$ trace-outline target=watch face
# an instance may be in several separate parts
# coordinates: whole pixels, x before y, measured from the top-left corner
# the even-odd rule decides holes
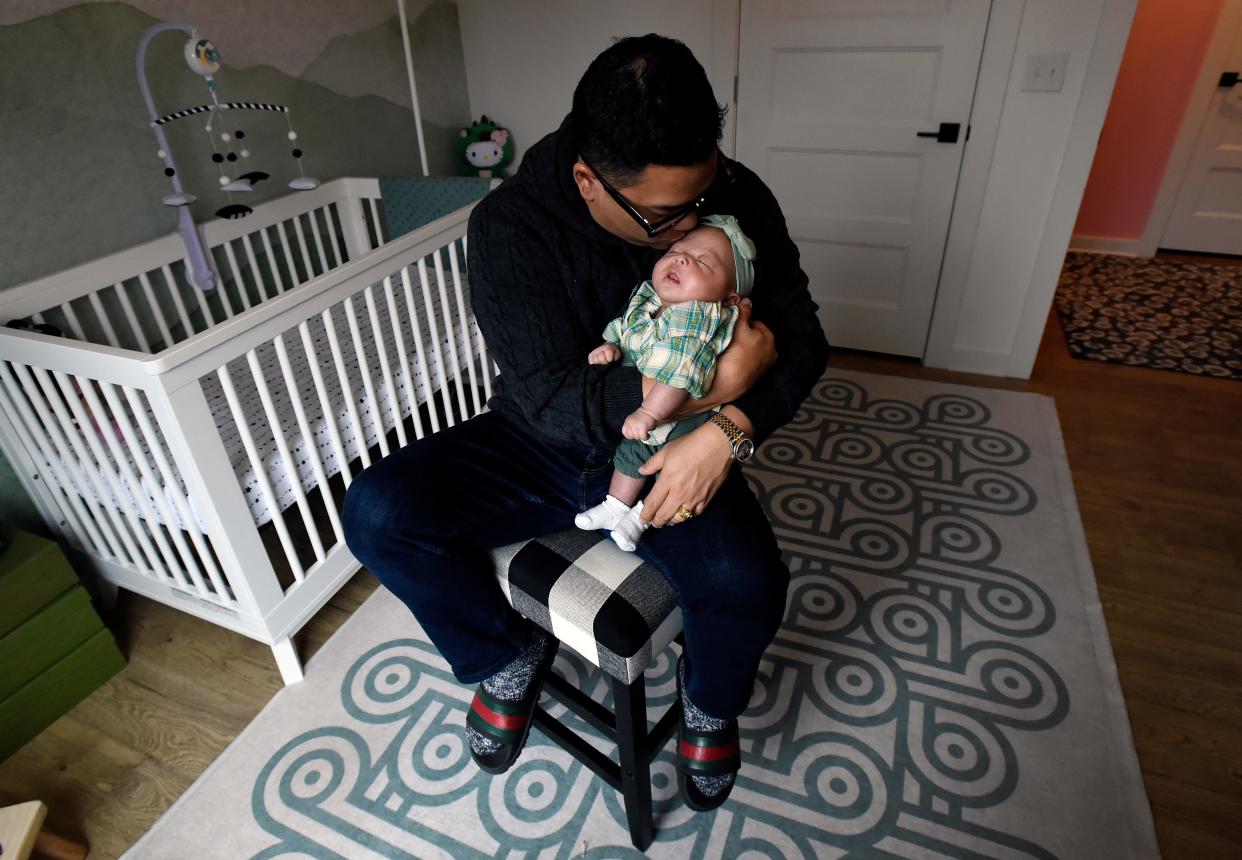
[[[745,438],[739,441],[735,450],[736,459],[740,462],[746,462],[752,458],[755,449],[753,439]]]

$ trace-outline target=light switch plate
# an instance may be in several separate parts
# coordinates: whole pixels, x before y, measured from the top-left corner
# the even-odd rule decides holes
[[[1069,59],[1069,53],[1053,53],[1047,54],[1029,55],[1023,80],[1022,91],[1029,92],[1062,92]]]

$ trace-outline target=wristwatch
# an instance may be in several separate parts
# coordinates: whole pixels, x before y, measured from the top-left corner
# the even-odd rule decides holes
[[[744,463],[750,460],[753,456],[755,449],[754,441],[741,428],[722,412],[714,412],[708,422],[714,424],[727,436],[732,452],[733,458],[740,463]]]

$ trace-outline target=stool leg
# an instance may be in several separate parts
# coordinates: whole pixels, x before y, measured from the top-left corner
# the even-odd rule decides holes
[[[53,860],[84,860],[88,854],[88,847],[82,844],[71,841],[49,831],[43,830],[37,836],[34,847],[36,852]]]
[[[630,685],[612,678],[616,723],[616,730],[624,807],[633,844],[639,851],[645,851],[654,838],[645,692],[645,679],[641,676]]]

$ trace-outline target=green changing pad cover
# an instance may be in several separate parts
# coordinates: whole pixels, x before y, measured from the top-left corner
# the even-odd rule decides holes
[[[450,213],[484,196],[490,188],[491,179],[476,177],[380,177],[379,182],[389,241]]]

